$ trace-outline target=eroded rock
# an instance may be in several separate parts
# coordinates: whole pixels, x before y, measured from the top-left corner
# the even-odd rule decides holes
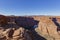
[[[20,27],[19,29],[15,30],[14,34],[13,35],[13,39],[25,40],[33,40],[31,38],[24,28]]]

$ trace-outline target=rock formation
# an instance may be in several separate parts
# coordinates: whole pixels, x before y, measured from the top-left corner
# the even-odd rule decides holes
[[[60,17],[57,17],[53,16],[55,17],[51,16],[53,17],[49,16],[33,16],[31,17],[29,16],[25,17],[27,16],[23,17],[19,16],[18,17],[14,16],[10,17],[12,16],[6,16],[0,15],[0,40],[60,40]]]
[[[27,32],[24,28],[20,27],[19,29],[15,30],[14,34],[13,35],[13,39],[14,39],[17,40],[15,39],[22,40],[32,40],[28,33]]]
[[[32,29],[34,25],[37,25],[38,21],[37,20],[33,20],[35,19],[31,17],[20,17],[16,18],[16,21],[15,21],[17,25],[21,26],[27,29]]]
[[[57,31],[57,27],[53,21],[48,17],[40,17],[40,21],[38,27],[38,29],[42,35],[44,35],[46,38],[50,37],[54,39],[54,38],[59,39],[60,39],[60,36]],[[46,36],[47,36],[48,37],[46,37]]]
[[[8,22],[7,21],[7,17],[2,15],[0,15],[0,26],[3,25],[7,24]]]
[[[13,28],[9,28],[4,31],[3,30],[0,34],[0,40],[32,40],[30,36],[24,28],[20,27],[20,28],[16,30]]]

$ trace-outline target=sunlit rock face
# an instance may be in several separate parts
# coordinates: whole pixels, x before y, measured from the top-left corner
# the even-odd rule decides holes
[[[20,28],[16,30],[13,28],[9,28],[4,31],[3,30],[0,34],[0,40],[32,40],[31,36],[30,36],[24,28],[20,27]]]
[[[55,21],[53,20],[55,20],[54,17],[50,18],[51,17],[40,17],[39,19],[40,21],[38,25],[38,30],[39,32],[38,33],[42,34],[44,36],[48,39],[48,37],[52,37],[50,39],[52,38],[53,40],[54,38],[57,39],[55,40],[60,39],[60,36],[57,30],[58,27]],[[36,20],[37,20],[37,19],[36,18]]]
[[[13,39],[25,40],[32,40],[30,36],[24,28],[20,27],[19,29],[15,30],[14,34],[13,35]]]

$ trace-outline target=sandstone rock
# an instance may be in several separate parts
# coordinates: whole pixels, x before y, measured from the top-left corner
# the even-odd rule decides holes
[[[10,29],[6,29],[2,34],[5,36],[6,36],[7,39],[9,39],[9,33],[11,29],[10,27]]]
[[[6,16],[0,15],[0,25],[2,26],[8,23],[7,18]]]
[[[48,18],[44,17],[41,17],[40,20],[38,27],[38,28],[43,35],[47,35],[51,36],[55,38],[60,38],[60,37],[57,31],[57,27],[54,23],[53,21]]]
[[[13,36],[17,36],[23,33],[25,29],[21,27],[22,28],[20,28],[16,30],[15,31],[13,35]]]
[[[16,39],[23,40],[31,40],[31,38],[24,28],[20,27],[19,29],[15,30],[14,34],[13,35],[13,39],[15,39],[18,40]]]
[[[55,38],[55,40],[60,40],[60,38]]]
[[[4,28],[2,27],[0,27],[0,32],[1,34],[4,30]]]
[[[42,35],[43,37],[46,38],[47,40],[60,40],[60,31],[57,31],[57,25],[52,20],[51,18],[55,18],[55,17],[49,17],[49,16],[35,16],[35,17],[32,16],[32,17],[21,17],[19,16],[19,17],[6,17],[6,16],[0,15],[0,18],[1,20],[0,20],[0,25],[5,25],[3,28],[2,27],[0,27],[0,40],[34,40],[35,37],[31,35],[34,34],[32,30],[36,31],[38,34]],[[32,31],[32,32],[28,32],[26,31],[26,28],[28,28],[30,29],[33,28],[33,26],[36,28],[33,29],[29,31]],[[56,17],[58,24],[60,24],[60,17]],[[7,29],[5,29],[5,27],[6,25],[5,24],[7,24]],[[22,27],[19,27],[19,26],[22,26]],[[9,20],[6,19],[8,18]],[[36,25],[38,25],[38,27]],[[8,25],[7,22],[8,22]],[[38,23],[39,22],[39,24]],[[23,27],[25,27],[23,28]],[[38,29],[36,30],[36,29]],[[34,25],[35,25],[35,26]],[[59,29],[60,29],[60,28]],[[35,29],[35,30],[34,30]],[[37,30],[38,30],[38,31]],[[32,34],[31,34],[32,33]]]

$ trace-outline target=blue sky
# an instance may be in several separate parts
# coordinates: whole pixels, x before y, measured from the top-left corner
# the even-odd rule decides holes
[[[7,15],[60,15],[60,0],[0,0],[0,14]]]

